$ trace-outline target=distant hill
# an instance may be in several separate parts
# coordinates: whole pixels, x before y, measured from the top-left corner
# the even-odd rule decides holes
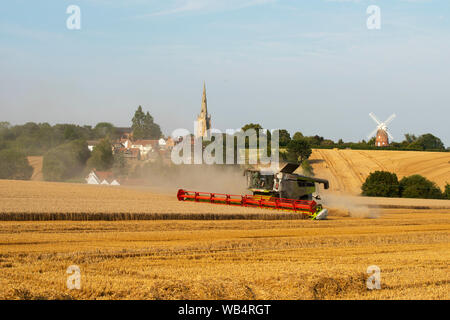
[[[387,171],[396,173],[399,179],[405,176],[415,174],[419,174],[435,182],[442,190],[447,182],[450,183],[450,153],[446,152],[395,151],[377,150],[354,150],[322,149],[313,149],[310,159],[314,172],[317,177],[328,179],[330,182],[330,190],[354,194],[360,194],[362,184],[370,173],[377,170]]]

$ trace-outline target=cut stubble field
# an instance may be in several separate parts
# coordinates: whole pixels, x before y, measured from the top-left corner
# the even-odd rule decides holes
[[[408,151],[383,150],[314,149],[310,158],[316,175],[330,181],[330,189],[335,192],[354,194],[359,194],[361,191],[361,186],[370,173],[377,170],[393,172],[396,173],[399,179],[414,174],[420,174],[434,182],[443,190],[447,182],[450,183],[450,152],[430,152]]]
[[[281,220],[291,213],[256,209],[178,202],[173,194],[150,190],[36,182],[0,181],[0,214],[34,215],[32,220],[47,219],[49,213],[63,215],[68,212],[78,212],[80,220],[84,217],[99,217],[95,213],[105,214],[138,212],[150,220],[93,221],[0,221],[0,299],[449,299],[450,280],[448,264],[450,257],[450,206],[448,201],[430,202],[428,209],[400,208],[376,208],[376,218],[360,218],[357,205],[351,212],[342,208],[331,208],[331,215],[327,221]],[[376,264],[381,270],[381,290],[368,290],[366,286],[367,268]],[[80,266],[81,273],[81,290],[69,290],[66,285],[68,275],[65,270],[72,265]],[[168,218],[170,214],[186,214],[186,219],[174,220]],[[215,220],[210,214],[226,215],[228,220]],[[212,220],[197,220],[194,215],[204,215]],[[254,220],[244,219],[246,215],[253,216]]]

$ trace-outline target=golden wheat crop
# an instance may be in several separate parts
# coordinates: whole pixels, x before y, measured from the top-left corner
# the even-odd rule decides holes
[[[448,265],[450,257],[450,219],[447,211],[405,213],[400,214],[392,210],[376,220],[346,217],[335,217],[327,221],[252,221],[242,220],[220,221],[125,221],[116,222],[96,221],[0,222],[0,299],[348,299],[449,299],[450,280]],[[368,290],[365,284],[367,266],[376,265],[381,268],[381,290]],[[71,265],[78,265],[81,270],[81,290],[68,290],[66,269]]]
[[[433,181],[442,189],[444,188],[446,183],[450,183],[450,152],[429,152],[407,151],[385,150],[353,150],[323,149],[314,149],[311,156],[312,165],[317,176],[330,180],[330,189],[335,192],[343,192],[357,194],[361,193],[361,186],[369,174],[377,170],[387,171],[396,173],[399,179],[414,174],[420,174]]]
[[[171,194],[157,193],[147,190],[51,183],[0,181],[0,215],[16,214],[16,220],[25,215],[34,215],[35,220],[45,220],[50,213],[68,218],[71,211],[101,220],[101,215],[118,213],[165,214],[166,220],[143,221],[0,221],[0,299],[449,299],[450,277],[448,265],[450,258],[450,212],[445,201],[426,209],[377,208],[376,215],[367,215],[370,219],[358,214],[358,207],[333,209],[328,221],[293,220],[172,220],[170,214],[215,214],[232,218],[241,218],[245,215],[267,213],[263,210],[177,202]],[[365,282],[368,276],[366,270],[372,264],[381,268],[381,290],[367,290]],[[66,285],[68,275],[65,270],[72,265],[80,266],[81,273],[81,290],[69,290]]]
[[[26,181],[0,180],[0,219],[7,220],[98,220],[163,219],[225,219],[224,215],[232,215],[236,218],[263,218],[274,219],[283,218],[278,214],[266,210],[255,208],[249,208],[199,203],[179,202],[176,197],[176,189],[161,191],[150,188],[133,188],[65,183]]]

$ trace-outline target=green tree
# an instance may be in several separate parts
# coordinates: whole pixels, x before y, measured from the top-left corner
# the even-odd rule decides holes
[[[291,138],[290,134],[287,130],[283,129],[280,129],[279,132],[279,146],[282,147],[286,147],[291,140]]]
[[[443,196],[445,199],[449,199],[450,201],[450,185],[448,182],[445,187],[445,191],[443,192]]]
[[[417,138],[414,134],[410,134],[408,133],[404,135],[405,137],[405,141],[408,143],[406,144],[410,144],[417,140]]]
[[[30,166],[26,155],[18,151],[7,149],[0,151],[0,179],[25,180],[29,180],[31,177],[34,169]]]
[[[39,125],[33,122],[28,122],[22,126],[22,131],[25,135],[30,136],[36,136],[39,132],[40,128]]]
[[[67,124],[59,124],[52,126],[47,123],[37,123],[29,122],[23,125],[10,126],[9,124],[5,123],[0,126],[0,143],[1,149],[7,149],[9,148],[21,151],[28,156],[33,155],[42,155],[51,149],[55,147],[71,140],[75,140],[80,138],[87,139],[94,137],[92,128],[88,127],[81,127],[77,125]]]
[[[376,138],[377,137],[372,137],[367,143],[367,145],[374,146],[375,146]]]
[[[297,163],[301,163],[309,158],[312,152],[312,151],[311,147],[309,143],[306,139],[303,139],[299,140],[292,140],[288,143],[287,148],[287,156],[289,161]]]
[[[0,121],[0,130],[5,129],[9,129],[10,127],[10,123],[5,121]]]
[[[44,179],[48,181],[63,181],[71,179],[75,177],[79,177],[83,171],[87,160],[90,154],[87,144],[85,140],[79,139],[63,144],[51,149],[44,155],[43,162],[43,168],[42,168]]]
[[[250,123],[245,125],[241,128],[243,132],[247,131],[249,129],[254,129],[257,133],[258,134],[259,134],[259,130],[262,130],[263,129],[261,125],[260,124],[256,124]]]
[[[130,168],[128,163],[122,153],[119,153],[114,155],[114,159],[112,167],[112,172],[113,172],[115,176],[127,176]]]
[[[158,139],[162,137],[162,133],[159,125],[155,123],[153,117],[149,114],[151,113],[147,112],[144,119],[144,130],[146,133],[146,138],[153,139]]]
[[[245,125],[240,129],[243,131],[236,133],[237,136],[242,135],[248,130],[255,130],[256,140],[257,146],[259,146],[260,129],[261,130],[263,130],[262,126],[260,124],[256,124],[250,123]],[[251,136],[245,137],[245,147],[247,150],[250,146],[250,137],[253,137],[253,135],[249,135]],[[247,134],[250,134],[250,132],[247,132]]]
[[[144,128],[144,122],[145,114],[143,111],[141,106],[139,106],[135,113],[133,119],[132,117],[132,121],[133,137],[136,139],[143,139],[145,135]]]
[[[442,142],[439,138],[431,134],[424,134],[419,137],[411,143],[411,144],[407,147],[411,149],[426,150],[445,150],[444,144]]]
[[[113,124],[106,122],[101,122],[97,124],[93,130],[94,130],[95,136],[97,138],[113,138],[115,132],[115,128]]]
[[[81,138],[80,134],[77,131],[75,126],[71,125],[67,125],[64,129],[64,136],[65,140],[76,140]]]
[[[161,130],[159,125],[155,123],[153,118],[149,112],[144,113],[141,106],[139,106],[135,113],[134,118],[133,116],[132,123],[133,135],[134,139],[157,139],[161,138],[162,134]]]
[[[330,139],[326,139],[322,141],[321,145],[324,146],[334,146],[335,144],[333,140]]]
[[[295,132],[294,136],[293,134],[292,140],[302,140],[304,137],[302,133],[300,132]]]
[[[371,173],[366,179],[361,188],[362,190],[362,195],[366,196],[379,197],[399,197],[399,183],[398,178],[396,174],[384,171],[376,171]]]
[[[417,174],[405,177],[400,180],[400,193],[403,198],[412,198],[435,199],[441,199],[443,196],[441,191],[437,185],[433,182],[420,175]]]
[[[101,171],[108,170],[112,167],[114,161],[114,157],[112,151],[112,146],[111,142],[107,139],[102,139],[94,148],[91,154],[91,156],[88,160],[87,165],[89,168],[93,168]]]
[[[316,135],[315,136],[305,137],[309,142],[311,146],[320,146],[324,140],[324,138],[320,136]]]

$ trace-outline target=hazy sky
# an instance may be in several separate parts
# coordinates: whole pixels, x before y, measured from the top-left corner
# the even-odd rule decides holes
[[[417,134],[432,133],[440,137],[450,147],[450,0],[359,0],[297,0],[165,0],[151,1],[82,0],[76,1],[49,0],[31,1],[3,1],[0,5],[0,120],[18,124],[29,122],[70,123],[94,125],[98,122],[107,121],[119,126],[128,126],[138,104],[150,111],[166,135],[176,128],[186,128],[193,132],[193,121],[200,110],[203,81],[206,81],[209,111],[212,116],[213,127],[219,129],[238,128],[249,122],[259,123],[268,129],[285,128],[291,132],[300,131],[307,135],[317,134],[330,138],[356,141],[364,139],[376,126],[367,113],[374,112],[382,121],[395,112],[397,116],[389,129],[398,142],[408,132]],[[66,8],[73,3],[81,8],[81,30],[68,30]],[[367,6],[374,4],[381,8],[381,30],[367,30]]]

